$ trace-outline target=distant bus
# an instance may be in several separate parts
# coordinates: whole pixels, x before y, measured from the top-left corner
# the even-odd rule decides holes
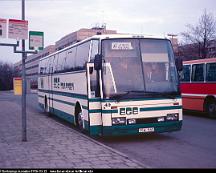
[[[97,35],[84,40],[56,52],[41,59],[39,63],[38,94],[39,105],[43,108],[45,112],[53,114],[64,119],[74,125],[82,131],[88,132],[90,135],[101,136],[124,135],[131,135],[149,133],[158,133],[176,131],[180,130],[182,126],[182,101],[180,91],[180,85],[174,59],[173,49],[169,40],[162,38],[153,38],[140,36],[126,35],[119,35]]]
[[[207,112],[210,117],[216,117],[216,58],[210,58],[208,59],[201,59],[197,60],[185,61],[183,63],[183,76],[181,82],[181,88],[183,103],[183,109],[190,110],[200,111],[203,112]]]

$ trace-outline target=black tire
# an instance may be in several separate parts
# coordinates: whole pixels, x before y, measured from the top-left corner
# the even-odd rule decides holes
[[[48,103],[47,102],[47,97],[45,97],[44,104],[44,113],[48,115],[49,115]]]
[[[84,126],[84,120],[81,107],[79,103],[77,101],[75,109],[75,122],[76,128],[80,131],[84,133],[84,129],[85,131]]]
[[[209,117],[212,118],[216,118],[216,101],[214,100],[210,100],[212,101],[207,102],[206,107],[206,111]]]

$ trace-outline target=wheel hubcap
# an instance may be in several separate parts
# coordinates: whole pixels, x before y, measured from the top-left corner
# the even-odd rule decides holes
[[[81,129],[83,129],[83,120],[82,113],[79,113],[78,116],[78,124]]]
[[[209,107],[209,112],[212,113],[216,112],[216,105],[214,104],[210,104]]]

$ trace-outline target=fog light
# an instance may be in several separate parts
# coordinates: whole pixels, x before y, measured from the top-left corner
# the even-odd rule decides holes
[[[157,121],[160,122],[164,122],[165,120],[165,118],[164,117],[161,117],[157,118]]]
[[[128,124],[136,124],[136,119],[128,119]]]
[[[118,118],[112,118],[112,123],[113,125],[126,124],[126,118],[124,117],[120,117]]]
[[[174,121],[178,120],[179,114],[177,113],[173,113],[171,114],[167,114],[166,120],[169,121]]]

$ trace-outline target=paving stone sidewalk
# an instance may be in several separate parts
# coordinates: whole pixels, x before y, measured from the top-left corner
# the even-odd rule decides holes
[[[21,129],[21,107],[17,103],[6,100],[0,100],[0,168],[67,168],[71,169],[82,168],[104,168],[109,169],[124,168],[128,169],[129,168],[145,168],[145,166],[135,160],[128,158],[126,155],[100,143],[89,137],[59,122],[52,118],[47,116],[40,112],[27,110],[27,142],[22,142]]]

